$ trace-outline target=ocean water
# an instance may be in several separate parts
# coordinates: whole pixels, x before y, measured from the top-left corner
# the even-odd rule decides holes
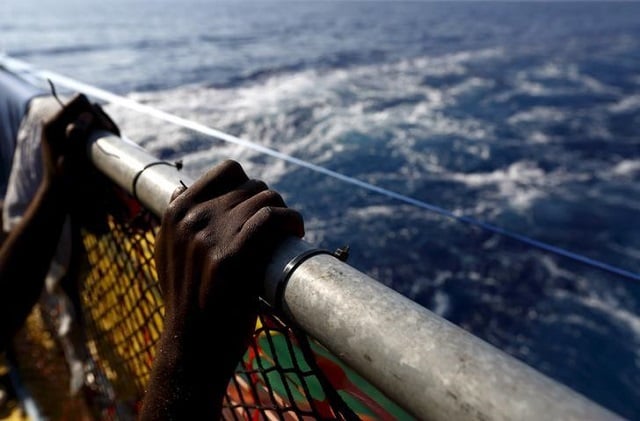
[[[0,50],[36,65],[85,81],[370,183],[529,236],[640,274],[640,3],[591,3],[249,2],[216,2],[200,0],[114,0],[99,3],[76,0],[3,1],[0,7]],[[113,106],[107,107],[127,135],[164,159],[184,159],[187,170],[195,176],[223,158],[239,159],[251,173],[283,192],[289,204],[303,211],[310,241],[329,249],[348,243],[352,248],[351,264],[416,301],[625,417],[640,419],[640,283],[545,252],[263,155],[180,129]]]

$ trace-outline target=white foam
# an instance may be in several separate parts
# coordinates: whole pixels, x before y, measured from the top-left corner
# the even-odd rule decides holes
[[[527,161],[519,161],[508,166],[507,168],[485,173],[452,173],[448,174],[448,178],[462,183],[470,187],[496,186],[499,195],[509,200],[509,201],[514,208],[522,210],[527,209],[535,200],[543,195],[543,187],[546,183],[548,179],[547,174],[534,163]]]
[[[432,311],[442,317],[446,317],[446,316],[450,309],[450,303],[451,301],[448,295],[438,289],[434,294],[432,298]]]
[[[588,75],[581,73],[576,65],[560,65],[556,63],[548,63],[544,65],[530,69],[519,71],[516,75],[514,83],[514,88],[510,91],[499,94],[496,98],[500,101],[507,101],[516,95],[523,94],[535,97],[556,97],[560,95],[567,95],[579,93],[598,94],[611,94],[620,95],[623,93],[617,88],[606,84]],[[550,85],[546,82],[559,82],[566,82],[561,84],[555,83]]]
[[[452,85],[437,89],[423,84],[424,74],[465,74],[467,64],[475,61],[495,59],[504,53],[498,48],[476,52],[465,52],[437,57],[425,57],[381,65],[367,65],[353,68],[324,71],[306,70],[288,74],[279,74],[240,87],[216,88],[193,85],[160,92],[131,94],[135,99],[178,115],[260,143],[289,155],[299,157],[321,165],[335,160],[336,156],[376,146],[370,143],[381,137],[404,164],[398,171],[406,183],[424,180],[428,174],[456,181],[475,188],[495,186],[494,191],[489,191],[482,203],[498,200],[520,210],[526,210],[551,187],[555,187],[572,176],[563,170],[547,173],[532,163],[524,161],[487,173],[449,172],[436,154],[415,153],[417,143],[440,137],[455,138],[455,147],[482,160],[491,160],[491,149],[485,140],[493,138],[494,128],[487,121],[453,115],[443,109],[456,104],[460,97],[476,90],[480,92],[492,86],[492,82],[476,77],[467,77]],[[194,134],[166,125],[159,130],[151,127],[149,118],[143,122],[131,113],[117,116],[125,132],[133,138],[144,139],[151,132],[160,133],[156,138],[145,140],[145,146],[153,152],[171,148],[182,153],[186,166],[197,172],[203,171],[213,163],[227,157],[241,160],[249,170],[260,170],[259,176],[275,183],[289,172],[289,166],[274,159],[263,160],[259,153],[212,140],[209,146],[205,140],[194,146],[182,147]],[[568,115],[553,107],[538,107],[512,115],[507,122],[513,124],[564,120]],[[540,73],[549,77],[562,74],[581,76],[574,71],[548,65]],[[533,131],[527,138],[529,142],[546,143],[552,139],[542,131]],[[472,211],[494,212],[491,207],[483,205]],[[520,76],[524,81],[530,76],[524,73]],[[540,88],[529,86],[534,91]]]
[[[633,340],[638,344],[640,344],[640,316],[634,314],[629,311],[625,310],[623,305],[614,297],[610,295],[601,297],[591,294],[590,296],[580,299],[580,302],[587,307],[605,314],[611,318],[626,326],[632,333],[629,339]]]
[[[351,153],[353,148],[364,147],[354,134],[363,133],[363,139],[381,136],[391,139],[395,151],[408,161],[412,161],[415,154],[411,146],[412,139],[398,123],[413,125],[412,132],[422,140],[440,135],[479,140],[492,135],[492,128],[485,122],[466,117],[453,117],[440,110],[455,103],[459,97],[473,91],[491,86],[491,82],[478,78],[463,78],[460,83],[439,90],[421,83],[426,74],[465,74],[465,64],[480,60],[490,60],[503,54],[498,48],[474,52],[463,52],[437,57],[426,57],[380,65],[371,65],[327,71],[309,70],[277,75],[239,87],[215,88],[193,85],[165,91],[130,94],[132,98],[160,109],[204,124],[320,164],[331,161],[339,154]],[[194,135],[181,129],[164,125],[158,129],[150,119],[121,112],[110,106],[109,112],[113,114],[125,133],[135,139],[145,139],[145,146],[153,152],[168,149],[183,151],[185,163],[197,169],[203,168],[225,155],[243,160],[248,165],[259,153],[212,141],[210,147],[203,143],[196,151],[180,147]],[[271,162],[266,169],[273,182],[286,175],[286,166]],[[471,152],[487,158],[489,151],[486,147]],[[149,133],[160,133],[156,138],[148,139]],[[389,98],[399,98],[395,103]]]
[[[531,143],[544,144],[548,143],[552,141],[552,137],[540,131],[535,131],[531,132],[527,137],[527,138]]]
[[[572,272],[565,269],[562,266],[558,265],[557,261],[548,255],[540,255],[539,260],[545,268],[549,273],[551,279],[561,279],[559,278],[572,279],[574,285],[578,290],[586,292],[590,291],[590,283],[583,277],[578,276]]]
[[[523,79],[518,83],[518,87],[517,91],[523,93],[527,94],[531,96],[550,96],[558,94],[557,90],[555,91],[547,87],[543,84],[539,82],[535,82]]]
[[[616,252],[633,259],[640,261],[640,248],[634,248],[630,246],[626,245],[623,246],[615,243],[610,243],[609,247]]]
[[[621,176],[633,176],[640,173],[640,160],[623,160],[616,164],[611,171],[614,175]]]
[[[534,69],[529,73],[535,77],[548,80],[567,80],[581,85],[587,91],[591,93],[606,93],[619,92],[616,88],[605,84],[590,76],[584,74],[580,72],[578,66],[574,64],[565,65],[561,65],[557,63],[547,63],[544,65]]]
[[[626,337],[640,346],[640,316],[625,309],[627,307],[616,297],[625,296],[629,293],[622,284],[613,284],[605,290],[594,291],[593,284],[583,277],[578,277],[573,273],[560,268],[550,257],[544,256],[541,261],[550,272],[551,278],[562,277],[573,280],[576,291],[568,291],[564,289],[555,289],[551,292],[556,299],[573,301],[583,306],[606,315],[608,320],[613,320],[626,327],[631,334]],[[600,330],[604,329],[602,325],[593,323],[579,315],[571,314],[557,321],[582,325],[591,330]],[[640,348],[636,348],[636,354],[640,359]]]
[[[567,119],[568,116],[566,112],[559,108],[555,107],[533,107],[533,108],[523,111],[516,112],[507,119],[507,122],[512,125],[522,123],[533,123],[538,124],[550,122],[561,122]]]
[[[455,96],[459,96],[478,89],[481,88],[491,89],[495,84],[495,82],[487,79],[476,77],[469,77],[460,83],[452,87],[448,92],[451,95]]]
[[[364,219],[377,219],[381,217],[389,217],[393,215],[396,208],[392,206],[378,205],[373,205],[354,209],[349,209],[349,214],[347,215],[347,219],[351,219],[352,217],[356,217]]]
[[[640,111],[640,95],[632,95],[624,98],[620,100],[614,104],[608,107],[608,111],[616,113],[626,113],[632,111]]]

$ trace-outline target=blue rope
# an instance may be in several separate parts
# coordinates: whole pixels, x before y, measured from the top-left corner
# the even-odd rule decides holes
[[[240,138],[196,122],[182,118],[98,88],[49,71],[33,71],[28,64],[6,57],[0,57],[0,62],[12,62],[22,69],[28,68],[34,76],[47,80],[52,80],[65,87],[83,92],[88,95],[125,107],[150,116],[230,143],[236,144],[313,171],[341,181],[435,213],[484,230],[528,245],[547,252],[573,260],[603,271],[634,281],[640,282],[640,274],[568,250],[467,216],[459,216],[448,210],[421,200],[386,189],[374,185],[283,153],[248,140]]]

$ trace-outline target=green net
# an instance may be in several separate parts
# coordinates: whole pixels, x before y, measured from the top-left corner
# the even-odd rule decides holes
[[[80,230],[81,256],[75,289],[71,295],[77,309],[74,324],[79,332],[73,342],[74,355],[83,355],[82,384],[78,392],[70,393],[68,367],[60,342],[54,333],[56,309],[42,304],[36,308],[15,344],[17,365],[27,386],[34,396],[42,412],[51,419],[134,419],[140,408],[154,359],[155,347],[163,327],[163,307],[153,257],[154,243],[158,220],[129,198],[123,201],[129,211],[105,213],[102,224],[106,229],[95,230],[84,227]],[[223,418],[240,420],[295,419],[409,419],[408,415],[301,330],[262,301],[253,339],[229,384],[224,401]]]

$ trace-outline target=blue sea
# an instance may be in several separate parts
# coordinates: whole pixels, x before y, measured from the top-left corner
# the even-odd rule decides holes
[[[102,2],[73,0],[3,0],[0,6],[0,50],[15,57],[250,140],[375,185],[522,234],[638,274],[640,270],[640,3],[320,2],[165,0],[111,0]],[[252,176],[262,178],[285,195],[287,202],[305,215],[308,240],[322,247],[352,246],[351,264],[421,304],[625,417],[640,420],[640,283],[520,243],[261,154],[162,123],[115,106],[106,107],[129,137],[164,159],[184,159],[187,170],[195,176],[225,157],[240,160]]]

